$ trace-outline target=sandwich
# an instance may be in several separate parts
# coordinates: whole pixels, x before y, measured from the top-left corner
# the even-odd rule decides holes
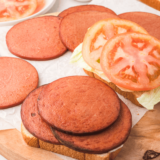
[[[102,81],[108,85],[118,93],[125,97],[138,106],[147,108],[148,109],[153,109],[154,105],[160,101],[160,94],[159,67],[160,41],[154,37],[148,34],[146,30],[137,24],[131,21],[120,19],[108,19],[97,22],[89,28],[82,43],[75,49],[70,59],[70,63],[76,64],[84,69],[84,70],[89,76],[94,77]]]
[[[22,125],[21,128],[22,135],[26,143],[31,146],[41,148],[75,158],[81,160],[88,160],[90,159],[103,160],[107,159],[112,160],[119,152],[122,146],[127,139],[130,133],[132,125],[132,116],[127,106],[120,100],[115,92],[109,87],[100,81],[87,76],[71,76],[56,80],[49,84],[40,87],[32,91],[25,100],[22,105],[21,110]]]

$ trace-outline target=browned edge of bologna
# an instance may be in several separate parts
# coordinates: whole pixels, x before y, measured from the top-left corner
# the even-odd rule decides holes
[[[23,103],[21,107],[21,117],[23,124],[28,131],[33,135],[43,141],[54,144],[60,144],[60,142],[56,139],[51,131],[50,126],[44,121],[43,120],[40,116],[38,112],[37,100],[40,93],[43,89],[46,86],[44,85],[32,91],[27,97]]]

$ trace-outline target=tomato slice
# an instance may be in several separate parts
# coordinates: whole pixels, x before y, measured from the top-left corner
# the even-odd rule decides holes
[[[35,10],[37,6],[37,0],[1,0],[0,3],[0,22],[5,21],[15,20],[18,19],[26,17],[32,14]]]
[[[101,71],[102,70],[100,64],[100,57],[102,49],[105,44],[108,40],[114,36],[122,33],[131,32],[136,32],[146,34],[148,34],[147,31],[137,24],[133,22],[127,20],[119,19],[105,19],[107,20],[103,20],[96,23],[88,30],[86,34],[83,42],[82,53],[83,57],[87,64],[96,69]]]
[[[112,82],[118,86],[134,91],[144,91],[153,89],[159,86],[160,86],[160,41],[151,36],[146,34],[134,33],[126,33],[124,34],[118,35],[109,40],[104,46],[103,51],[102,51],[100,60],[102,69],[104,73],[111,81]]]

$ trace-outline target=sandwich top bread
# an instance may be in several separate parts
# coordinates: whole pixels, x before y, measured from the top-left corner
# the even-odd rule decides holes
[[[143,33],[139,34],[132,30],[132,33],[124,34],[125,30],[123,30],[123,36],[117,35],[119,37],[124,37],[119,41],[115,34],[112,41],[112,38],[105,43],[105,34],[99,29],[95,28],[96,25],[100,27],[101,22],[96,22],[98,23],[92,26],[88,31],[82,45],[82,44],[77,47],[74,52],[71,58],[70,63],[76,63],[82,67],[86,70],[94,73],[98,77],[104,81],[108,84],[114,89],[137,105],[139,106],[143,106],[149,109],[152,109],[156,103],[160,101],[159,94],[160,94],[159,89],[159,67],[158,69],[159,63],[159,47],[160,41],[157,39],[149,35]],[[98,37],[96,40],[89,37],[90,29],[94,33],[102,33],[101,39]],[[93,44],[100,44],[92,52]],[[116,28],[114,24],[110,23],[111,24],[109,30],[113,31],[112,27]],[[114,81],[110,75],[114,75],[115,79]],[[88,50],[86,50],[86,46],[91,46]],[[121,79],[121,85],[120,85],[118,77]],[[115,70],[107,70],[110,68],[117,69]],[[134,39],[132,36],[133,34],[136,35]],[[85,40],[88,38],[91,42]],[[97,35],[98,34],[94,34],[96,38]],[[111,41],[115,42],[111,44]],[[94,64],[96,65],[91,65],[91,63]],[[103,53],[103,56],[100,54]],[[88,60],[85,58],[88,57]],[[132,85],[137,86],[133,87]],[[99,68],[96,66],[100,66]],[[137,66],[137,68],[134,67]],[[104,46],[105,45],[105,50]]]

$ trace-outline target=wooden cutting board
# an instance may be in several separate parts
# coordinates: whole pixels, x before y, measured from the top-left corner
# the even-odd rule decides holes
[[[156,105],[154,110],[150,111],[148,111],[140,121],[134,126],[128,139],[124,146],[120,152],[118,156],[115,160],[143,160],[143,158],[142,158],[144,154],[147,150],[153,150],[160,153],[160,103]],[[160,156],[154,159],[155,160],[160,160]]]
[[[123,148],[116,159],[117,160],[143,160],[142,158],[146,150],[154,150],[158,152],[160,152],[160,104],[157,104],[154,111],[148,111],[144,116],[134,127],[126,143],[125,143]],[[10,130],[0,131],[0,154],[7,158],[9,160],[29,160],[27,159],[34,160],[62,160],[62,159],[58,157],[58,156],[51,152],[40,149],[34,148],[27,146],[23,140],[23,139],[20,132],[15,129],[14,130]],[[160,157],[158,157],[154,160],[160,160]]]
[[[124,145],[124,146],[115,160],[143,160],[142,158],[146,150],[154,150],[158,152],[160,152],[160,102],[157,106],[156,104],[155,110],[149,111],[145,114],[143,118],[136,124],[132,130],[128,140],[127,141]],[[8,130],[0,131],[0,154],[9,160],[63,160],[55,154],[51,152],[36,148],[34,148],[27,146],[23,140],[23,139],[20,132],[15,129],[11,129],[13,130]],[[51,15],[56,15],[59,13],[51,13],[53,14],[48,14]],[[157,158],[153,160],[160,160],[160,157],[157,157]]]

